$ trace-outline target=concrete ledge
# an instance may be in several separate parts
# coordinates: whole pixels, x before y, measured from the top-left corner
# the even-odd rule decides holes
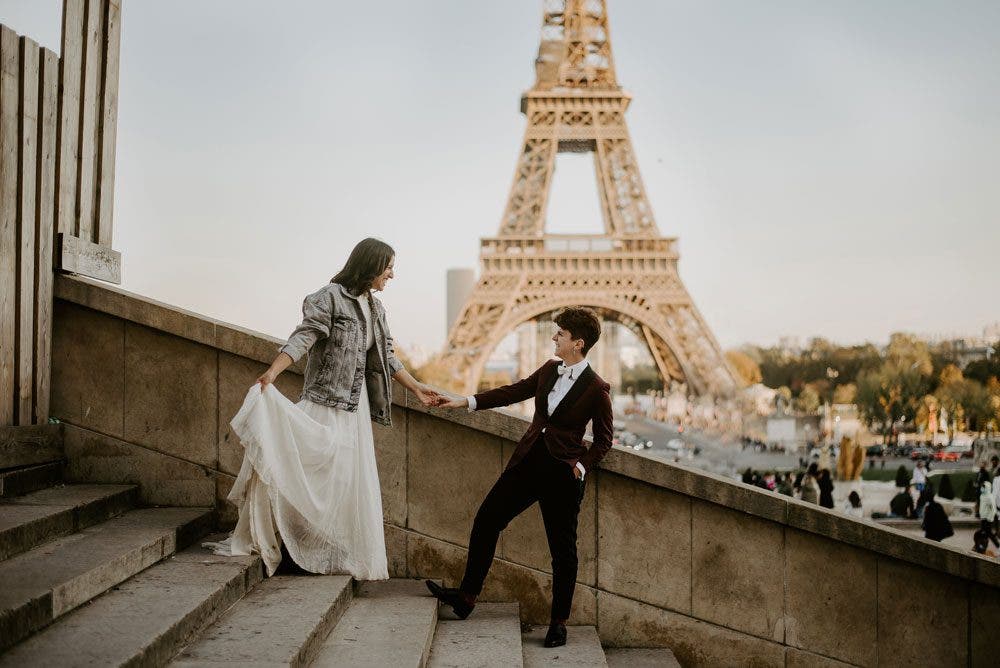
[[[947,641],[937,641],[935,658],[968,656],[974,665],[992,655],[989,644],[1000,617],[1000,565],[985,558],[682,465],[665,463],[625,449],[613,449],[591,478],[580,519],[581,563],[571,623],[596,626],[605,643],[649,647],[669,645],[685,665],[839,665],[838,661],[871,666],[881,657],[908,656],[904,650],[936,634],[941,622],[934,614],[917,616],[900,632],[893,623],[913,609],[947,612]],[[246,392],[246,382],[268,362],[282,342],[80,278],[60,277],[57,287],[56,322],[66,341],[54,377],[54,396],[63,396],[68,475],[90,480],[139,483],[146,502],[211,505],[235,519],[224,499],[243,454],[225,425]],[[392,429],[374,429],[391,574],[436,578],[456,585],[464,569],[468,531],[474,512],[527,427],[526,419],[499,409],[474,413],[426,408],[396,385]],[[505,531],[481,600],[519,602],[523,621],[547,623],[551,580],[540,521],[528,513]],[[212,410],[169,409],[179,380],[186,382],[184,394]],[[933,584],[933,596],[907,586],[914,581]],[[101,385],[109,370],[125,368],[124,377]],[[289,395],[301,378],[292,373],[282,391]]]
[[[193,341],[267,364],[271,362],[284,341],[134,294],[116,287],[80,276],[58,275],[54,285],[54,297]],[[288,368],[300,374],[304,372],[304,359]]]
[[[974,554],[834,513],[825,509],[700,470],[658,461],[625,449],[615,448],[607,455],[600,468],[643,482],[785,525],[868,549],[877,553],[992,586],[1000,586],[1000,564]],[[283,341],[133,294],[115,287],[78,276],[58,276],[55,285],[55,297],[264,363],[269,363]],[[519,441],[529,421],[504,409],[475,412],[428,409],[396,383],[393,403],[412,412],[423,413],[511,441]],[[290,369],[302,373],[301,361]]]

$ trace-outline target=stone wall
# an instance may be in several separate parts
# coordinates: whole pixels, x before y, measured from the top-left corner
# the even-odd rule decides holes
[[[1000,625],[1000,563],[682,466],[663,463],[616,448],[588,478],[579,531],[580,570],[571,623],[596,625],[607,646],[669,646],[685,666],[980,665],[993,664],[993,630]],[[85,279],[62,277],[57,280],[53,348],[52,413],[64,421],[69,476],[77,480],[139,483],[145,503],[218,507],[223,526],[236,519],[225,498],[241,462],[241,449],[227,426],[250,385],[275,354],[279,341],[157,303]],[[498,410],[473,413],[424,408],[397,385],[392,428],[374,426],[391,573],[396,576],[435,577],[454,585],[460,579],[472,520],[480,502],[501,471],[527,424],[521,418]],[[546,622],[552,574],[537,506],[513,522],[502,537],[483,599],[520,601],[525,621]],[[295,367],[279,379],[279,389],[295,399],[302,383]]]

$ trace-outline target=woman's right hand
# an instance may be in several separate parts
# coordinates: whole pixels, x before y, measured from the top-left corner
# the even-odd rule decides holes
[[[261,385],[261,391],[262,393],[267,385],[273,383],[277,375],[272,369],[268,369],[267,371],[258,378],[256,382]]]

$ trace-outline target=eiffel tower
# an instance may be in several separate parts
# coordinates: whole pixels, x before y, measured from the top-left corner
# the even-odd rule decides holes
[[[645,193],[624,117],[631,98],[616,82],[605,0],[544,0],[542,36],[536,63],[536,84],[521,97],[521,109],[528,121],[510,193],[497,237],[481,238],[480,277],[452,327],[442,361],[454,373],[463,392],[475,391],[490,353],[506,335],[525,322],[543,318],[568,305],[584,305],[595,309],[603,320],[621,323],[646,343],[666,386],[677,380],[696,394],[727,395],[737,386],[719,346],[678,276],[676,238],[661,236]],[[556,155],[560,152],[593,153],[605,234],[546,234],[545,215]]]

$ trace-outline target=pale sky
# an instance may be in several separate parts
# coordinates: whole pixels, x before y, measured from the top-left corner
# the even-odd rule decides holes
[[[895,0],[811,1],[609,0],[610,25],[618,78],[635,99],[626,117],[660,232],[679,237],[681,277],[723,347],[821,335],[843,343],[886,340],[891,331],[978,333],[1000,314],[1000,2]],[[123,256],[123,288],[282,338],[297,324],[302,297],[327,282],[363,236],[378,236],[397,248],[396,278],[382,295],[398,343],[438,350],[445,342],[445,270],[478,266],[478,238],[496,234],[526,122],[518,110],[520,94],[533,84],[542,0],[323,2],[124,0],[114,246]],[[591,163],[560,156],[549,229],[585,233],[599,226]],[[0,21],[58,52],[61,0],[0,0]]]

